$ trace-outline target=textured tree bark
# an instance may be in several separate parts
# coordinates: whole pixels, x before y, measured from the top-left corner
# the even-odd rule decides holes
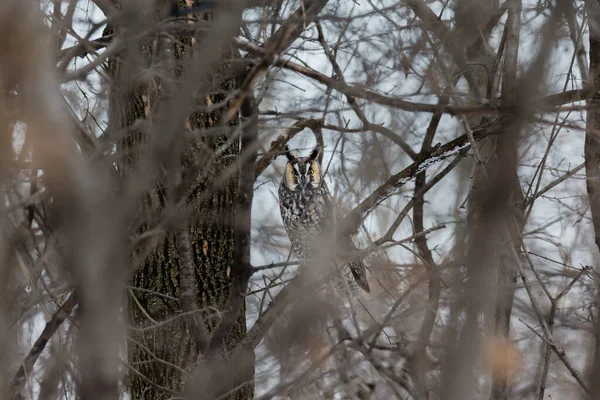
[[[224,135],[175,140],[179,147],[173,151],[175,163],[168,159],[154,189],[145,194],[137,234],[150,229],[150,221],[161,213],[173,211],[178,193],[177,184],[195,175],[185,201],[190,214],[166,229],[166,233],[155,240],[153,248],[133,275],[129,292],[129,311],[132,328],[128,331],[129,386],[132,399],[164,399],[182,394],[188,378],[192,376],[199,353],[206,351],[207,337],[217,326],[231,288],[230,269],[233,263],[235,207],[237,193],[237,167],[240,143]],[[111,121],[118,121],[117,129],[129,128],[127,135],[118,141],[119,167],[124,180],[135,170],[148,139],[147,134],[132,127],[135,121],[162,117],[153,113],[160,102],[169,97],[165,76],[177,79],[182,75],[193,50],[193,39],[185,39],[182,44],[155,41],[142,44],[140,54],[122,56],[109,62],[113,81],[110,105]],[[227,73],[232,69],[230,63],[222,61],[210,78],[208,94],[195,107],[217,104],[225,100],[226,94],[239,85],[239,80]],[[244,372],[226,399],[252,399],[254,394],[253,369]],[[188,118],[187,129],[210,128],[218,123],[223,110],[195,112]],[[225,347],[225,353],[246,335],[245,305],[242,304]],[[136,86],[130,84],[144,69],[158,70],[161,75]],[[237,57],[232,49],[224,48],[220,59],[229,60]],[[194,170],[206,160],[212,160],[199,173]],[[223,178],[220,171],[236,171]],[[240,121],[235,117],[229,125],[237,125]],[[184,310],[187,316],[175,318]],[[170,90],[179,89],[176,82]],[[214,157],[216,149],[221,153]]]

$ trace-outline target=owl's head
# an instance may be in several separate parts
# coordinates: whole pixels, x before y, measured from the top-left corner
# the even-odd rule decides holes
[[[288,189],[295,191],[310,191],[318,188],[321,184],[321,166],[318,160],[320,149],[317,147],[313,150],[308,157],[299,157],[286,146],[285,149],[285,154],[288,160],[286,164],[283,180]]]

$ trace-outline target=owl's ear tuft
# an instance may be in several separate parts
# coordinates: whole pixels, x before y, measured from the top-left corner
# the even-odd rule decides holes
[[[294,161],[296,158],[296,154],[290,150],[289,146],[287,144],[285,147],[285,153],[284,153],[289,161]]]
[[[309,157],[310,160],[316,160],[320,153],[320,149],[319,146],[316,146],[310,154]]]

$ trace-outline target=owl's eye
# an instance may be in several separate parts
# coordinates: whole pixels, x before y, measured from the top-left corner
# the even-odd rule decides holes
[[[294,175],[298,175],[298,174],[297,170],[293,169],[292,170],[292,174]]]
[[[311,169],[308,171],[309,175],[312,175],[310,176],[314,175],[314,171],[315,170]]]

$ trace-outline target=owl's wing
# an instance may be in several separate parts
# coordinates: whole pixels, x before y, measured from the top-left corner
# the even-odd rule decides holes
[[[328,225],[325,229],[337,229],[336,225],[340,223],[343,216],[337,204],[334,200],[326,186],[323,186],[325,190],[323,194],[326,209],[329,216],[327,219]],[[353,277],[359,286],[368,293],[370,293],[370,289],[366,275],[366,270],[365,265],[361,257],[351,257],[347,265],[349,267]],[[339,237],[339,246],[342,253],[358,252],[358,250],[354,244],[350,236]]]

